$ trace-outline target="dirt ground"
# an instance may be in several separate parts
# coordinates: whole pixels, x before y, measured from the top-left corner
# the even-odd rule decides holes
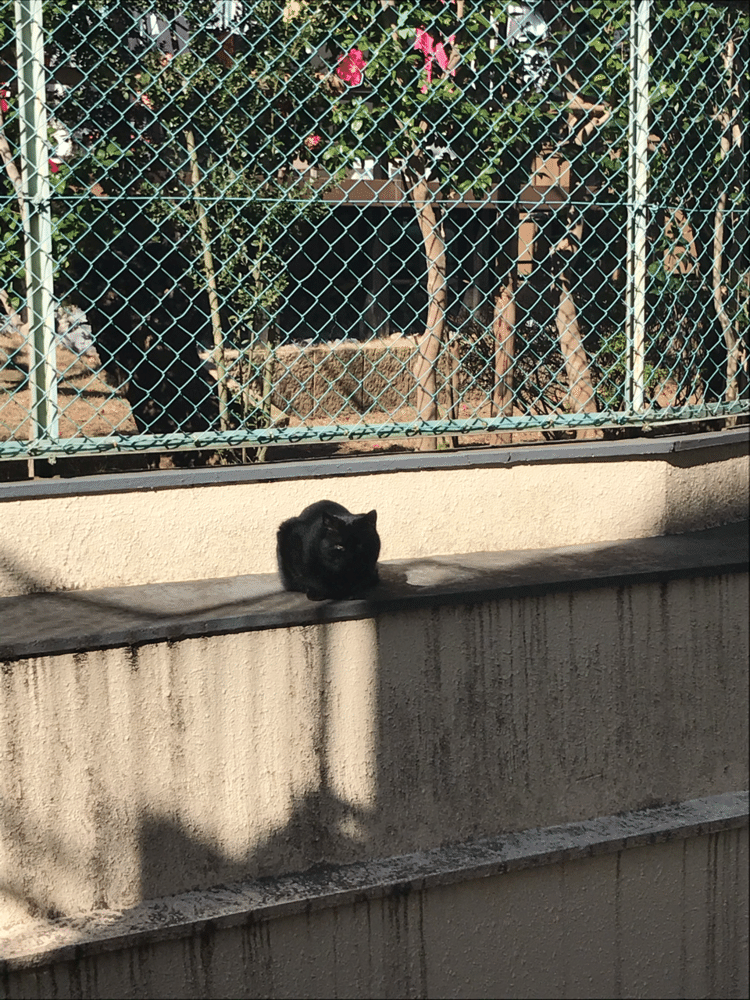
[[[391,418],[403,423],[415,419],[415,410],[404,401],[410,390],[409,361],[416,348],[412,338],[394,338],[394,345],[379,345],[378,360],[369,362],[368,371],[358,371],[363,345],[354,344],[344,350],[321,346],[304,352],[299,348],[281,349],[282,374],[276,381],[274,401],[282,406],[286,393],[295,398],[297,413],[286,421],[290,425],[331,425],[334,413],[339,424],[382,423]],[[122,387],[114,387],[107,382],[95,349],[80,357],[63,347],[57,347],[59,418],[60,437],[125,435],[138,433],[134,417]],[[81,475],[113,471],[227,464],[256,461],[257,453],[255,447],[220,453],[216,451],[84,456],[50,462],[36,460],[33,475]],[[0,336],[0,440],[28,439],[30,431],[31,390],[28,381],[28,349],[6,330]],[[411,438],[374,440],[272,446],[266,449],[263,461],[272,462],[350,455],[406,452],[416,450]],[[364,415],[351,407],[344,408],[344,401],[376,383],[383,409]],[[490,434],[439,440],[439,449],[455,446],[485,447],[496,442]],[[26,478],[29,474],[27,460],[0,462],[0,480]],[[472,412],[489,416],[489,407],[476,393],[474,400],[464,400],[462,417]],[[541,441],[545,438],[538,433],[527,432],[514,438]],[[310,391],[300,396],[300,379]]]
[[[340,424],[382,423],[392,419],[407,423],[415,418],[415,411],[408,403],[414,380],[409,371],[416,344],[413,338],[395,337],[384,343],[365,345],[354,343],[283,348],[278,351],[280,370],[274,377],[276,406],[284,406],[284,399],[294,399],[296,414],[283,421],[290,425],[331,425],[334,421]],[[414,438],[391,439],[269,446],[261,456],[255,448],[157,453],[91,455],[56,460],[17,460],[0,462],[0,481],[50,476],[74,476],[149,469],[253,463],[261,457],[266,463],[340,456],[407,452],[417,450]],[[60,436],[100,437],[137,434],[136,422],[123,388],[108,384],[95,349],[82,356],[58,346],[57,357]],[[0,440],[29,438],[31,393],[28,381],[28,349],[6,330],[0,333]],[[465,435],[438,439],[437,450],[540,443],[575,439],[574,431],[527,431],[501,435]],[[490,417],[490,402],[477,390],[463,396],[458,415]],[[617,428],[605,432],[607,437],[636,436],[637,428]],[[378,409],[364,415],[374,396],[378,399]]]

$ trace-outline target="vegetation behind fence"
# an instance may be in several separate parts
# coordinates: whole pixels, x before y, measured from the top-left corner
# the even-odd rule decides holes
[[[144,450],[264,448],[269,444],[413,437],[417,447],[434,448],[439,438],[503,443],[520,431],[601,436],[602,428],[736,416],[748,413],[747,344],[750,281],[746,136],[750,15],[743,4],[645,0],[515,3],[271,0],[223,3],[191,0],[177,9],[134,0],[124,3],[0,2],[0,458]]]

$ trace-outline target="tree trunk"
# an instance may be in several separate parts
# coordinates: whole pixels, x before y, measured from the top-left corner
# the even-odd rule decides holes
[[[23,193],[23,188],[21,174],[13,158],[12,152],[5,133],[3,109],[0,105],[0,159],[11,182],[17,199],[21,221],[25,228],[27,213]],[[0,301],[14,331],[23,337],[25,344],[28,340],[30,327],[28,321],[24,321],[22,317],[13,307],[6,289],[0,287]]]
[[[712,265],[712,295],[715,314],[721,327],[727,351],[726,374],[726,402],[733,402],[739,397],[739,376],[744,361],[741,340],[725,308],[726,288],[723,280],[725,231],[725,221],[728,198],[728,190],[724,189],[719,196],[714,216]],[[731,152],[731,140],[728,131],[728,122],[725,115],[718,115],[719,119],[727,130],[721,138],[720,159],[724,160]],[[727,424],[731,426],[736,422],[736,418],[730,417]]]
[[[568,384],[568,401],[570,410],[577,412],[593,413],[597,412],[595,393],[591,378],[591,365],[582,342],[575,303],[566,273],[562,271],[559,277],[560,297],[556,319],[560,348],[564,359]],[[577,429],[576,437],[581,440],[602,438],[601,430],[593,427],[581,427]]]
[[[415,403],[417,418],[425,422],[438,419],[437,388],[437,369],[445,332],[448,298],[446,249],[443,226],[438,217],[433,198],[425,178],[425,170],[420,166],[419,172],[405,167],[404,176],[408,193],[413,203],[423,240],[427,271],[428,312],[425,330],[418,343],[418,350],[413,369],[416,391]],[[436,437],[425,437],[420,439],[416,449],[428,451],[436,449],[437,441]]]
[[[199,234],[203,252],[203,260],[211,318],[214,348],[212,358],[217,370],[217,388],[219,401],[220,427],[222,431],[230,429],[230,413],[229,409],[230,395],[227,380],[227,369],[224,351],[224,341],[220,315],[220,308],[208,220],[201,200],[200,171],[193,132],[189,128],[185,133],[191,168],[191,177],[195,202]]]
[[[16,197],[19,205],[19,209],[22,221],[25,222],[26,218],[26,213],[21,174],[13,159],[12,152],[5,133],[4,124],[4,118],[2,108],[0,108],[0,159],[13,186]]]
[[[739,397],[739,379],[745,360],[742,342],[725,308],[727,290],[723,279],[725,228],[728,194],[726,188],[720,193],[714,216],[713,247],[711,274],[714,310],[722,331],[727,351],[725,402],[734,402]],[[735,119],[735,113],[726,107],[714,111],[714,117],[723,128],[719,155],[721,162],[730,154],[733,141],[740,150],[742,146],[741,128]],[[729,91],[740,103],[739,82],[736,78],[734,66],[736,52],[734,40],[730,39],[723,57]],[[736,425],[736,417],[728,417],[727,426]]]
[[[723,263],[724,231],[725,227],[724,220],[727,202],[727,194],[726,190],[720,194],[715,213],[714,225],[712,280],[714,309],[723,334],[727,350],[726,381],[726,402],[732,402],[738,398],[738,375],[741,363],[739,339],[726,312],[725,305],[725,289],[722,281]]]
[[[493,334],[495,341],[495,382],[492,401],[492,415],[512,416],[514,396],[514,375],[513,368],[515,349],[516,306],[515,289],[515,274],[510,274],[506,283],[495,300],[493,324]],[[491,436],[490,445],[508,445],[512,443],[512,432],[504,431]]]

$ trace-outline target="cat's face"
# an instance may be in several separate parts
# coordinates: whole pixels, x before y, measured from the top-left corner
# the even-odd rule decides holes
[[[355,515],[343,515],[327,513],[323,516],[323,530],[321,544],[321,554],[330,568],[334,570],[362,563],[373,564],[377,559],[380,547],[380,541],[376,531],[376,510],[365,514]]]

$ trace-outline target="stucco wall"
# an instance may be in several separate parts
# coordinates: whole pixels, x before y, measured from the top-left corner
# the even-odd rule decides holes
[[[747,515],[750,473],[746,432],[739,431],[727,446],[720,434],[710,447],[619,459],[607,443],[590,445],[585,459],[567,459],[566,446],[525,451],[515,463],[452,468],[452,456],[437,456],[435,467],[403,469],[386,461],[373,464],[344,463],[348,471],[309,478],[285,478],[283,468],[271,469],[274,478],[233,482],[231,469],[223,481],[188,474],[145,474],[123,492],[124,477],[107,477],[97,493],[58,489],[53,481],[46,496],[43,485],[0,487],[3,532],[0,541],[0,597],[40,590],[81,589],[261,573],[275,571],[275,532],[279,523],[320,498],[334,499],[356,512],[377,508],[383,559],[494,550],[537,548],[682,532],[740,520]],[[503,451],[488,456],[503,462]]]
[[[117,907],[235,878],[305,869],[312,864],[379,857],[490,834],[592,817],[747,787],[747,575],[738,573],[403,611],[355,621],[266,630],[8,662],[3,670],[0,703],[0,773],[3,807],[0,841],[0,929],[37,916]]]
[[[179,587],[134,597],[134,639],[55,646],[55,621],[32,620],[48,597],[4,602],[28,622],[26,648],[9,654],[0,678],[0,993],[9,997],[418,996],[746,996],[747,826],[583,859],[550,859],[543,867],[404,890],[404,885],[308,912],[227,921],[85,948],[79,961],[45,960],[41,951],[4,967],[3,948],[62,926],[61,916],[127,925],[129,909],[142,904],[158,921],[177,898],[258,876],[277,886],[286,874],[462,844],[471,855],[478,839],[590,819],[744,789],[748,784],[748,578],[738,563],[700,561],[712,543],[666,539],[694,560],[644,566],[643,553],[604,545],[592,563],[572,552],[528,555],[540,578],[522,590],[437,593],[427,603],[383,596],[348,620],[326,620],[273,618],[274,600],[294,614],[294,595],[270,594],[263,618],[230,624],[137,639],[148,619],[176,613]],[[378,507],[384,558],[428,557],[405,574],[428,574],[434,555],[638,538],[736,521],[747,515],[747,443],[645,457],[458,467],[403,468],[399,474],[357,465],[351,474],[252,480],[152,479],[126,490],[17,487],[0,496],[4,593],[144,583],[271,571],[275,525],[325,495],[358,510]],[[596,587],[580,574],[552,586],[553,568],[564,561],[598,567]],[[434,560],[444,576],[467,588],[471,559],[456,567]],[[88,601],[107,610],[107,594],[76,594],[84,628]],[[30,642],[46,624],[54,656]],[[617,550],[621,576],[600,573]],[[129,598],[109,594],[126,624]],[[231,597],[224,595],[215,614],[230,614]],[[664,539],[638,545],[662,553]]]

